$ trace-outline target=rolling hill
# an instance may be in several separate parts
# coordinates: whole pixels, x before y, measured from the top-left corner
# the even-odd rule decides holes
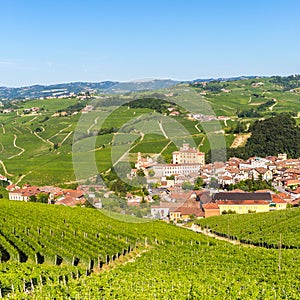
[[[182,83],[155,91],[142,91],[129,94],[110,94],[98,96],[90,100],[82,100],[75,98],[27,100],[11,104],[8,113],[0,113],[0,173],[21,184],[28,182],[39,185],[73,183],[76,179],[85,180],[109,169],[123,156],[124,161],[134,162],[137,152],[161,154],[166,161],[170,161],[170,155],[183,141],[197,144],[201,151],[208,153],[212,146],[223,149],[231,146],[240,133],[237,127],[247,130],[256,120],[269,118],[281,112],[292,112],[296,123],[299,124],[298,113],[300,109],[299,94],[295,88],[291,91],[286,89],[286,80],[281,86],[278,78],[242,78],[235,81],[221,81],[193,84]],[[145,103],[154,103],[151,99],[160,99],[161,103],[156,107],[142,105],[132,106],[133,100]],[[83,173],[77,178],[74,172],[74,160],[80,162],[78,166]],[[81,113],[82,109],[91,104],[92,110],[85,114]],[[239,117],[240,112],[257,112],[255,116],[249,116],[245,113]],[[96,168],[90,168],[89,162],[95,162]],[[295,87],[297,81],[292,77],[292,86]],[[36,112],[29,111],[36,107],[40,109]],[[107,83],[106,88],[113,87],[112,83]]]

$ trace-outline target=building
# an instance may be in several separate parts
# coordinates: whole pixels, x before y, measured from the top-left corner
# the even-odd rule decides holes
[[[247,192],[222,192],[216,193],[213,197],[213,202],[217,204],[220,210],[220,214],[231,211],[239,214],[243,214],[251,212],[266,212],[270,211],[270,205],[272,202],[272,197],[270,193],[266,192],[251,193]]]
[[[203,205],[204,215],[205,219],[206,218],[214,216],[219,216],[220,214],[220,209],[217,203],[207,203]]]
[[[56,205],[73,206],[82,206],[86,204],[87,200],[85,199],[83,191],[79,190],[65,190],[64,189],[63,194],[60,198],[59,197],[55,203]]]
[[[38,187],[34,186],[28,186],[28,187],[20,189],[16,189],[9,192],[9,200],[21,201],[25,201],[27,202],[29,201],[31,196],[35,196],[41,193],[41,191]]]
[[[147,168],[148,172],[149,170],[153,170],[155,174],[156,177],[165,177],[175,175],[189,175],[193,173],[195,174],[199,174],[202,165],[198,163],[186,163],[184,164],[153,164],[148,166]]]
[[[205,155],[203,152],[199,152],[195,147],[191,148],[190,148],[188,142],[181,147],[179,151],[176,151],[172,153],[172,160],[173,164],[199,164],[204,165],[205,163]]]

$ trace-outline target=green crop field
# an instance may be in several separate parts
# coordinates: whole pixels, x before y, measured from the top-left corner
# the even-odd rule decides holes
[[[299,249],[281,249],[279,257],[277,249],[269,249],[262,247],[247,247],[216,240],[204,235],[158,221],[142,222],[134,218],[111,213],[107,214],[89,208],[72,208],[33,203],[29,203],[0,200],[0,251],[1,255],[0,270],[0,294],[2,298],[17,299],[200,299],[298,299],[300,284],[298,275],[300,268],[297,260]],[[286,215],[286,224],[294,228],[293,234],[298,234],[298,209]],[[239,230],[250,231],[260,230],[256,219],[256,228],[247,222],[239,226]],[[264,223],[265,227],[278,222],[278,215],[274,215],[273,222]],[[275,234],[279,231],[274,227]]]
[[[232,239],[237,239],[251,244],[262,245],[277,248],[281,239],[282,247],[291,248],[300,248],[300,226],[298,221],[300,214],[300,208],[294,208],[296,209],[291,209],[267,213],[263,213],[240,215],[226,215],[219,217],[213,217],[203,220],[197,221],[198,224],[203,227],[209,227],[212,231],[222,235],[230,235]]]

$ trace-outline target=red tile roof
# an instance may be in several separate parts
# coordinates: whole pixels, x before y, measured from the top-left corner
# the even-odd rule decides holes
[[[219,209],[219,207],[217,203],[208,203],[203,205],[204,210]]]

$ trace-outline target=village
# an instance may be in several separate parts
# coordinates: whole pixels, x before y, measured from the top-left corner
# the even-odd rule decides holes
[[[148,194],[144,196],[128,192],[125,197],[126,205],[137,208],[146,202],[150,208],[147,218],[176,222],[184,222],[195,219],[234,213],[240,214],[264,212],[285,209],[299,205],[300,197],[300,159],[288,159],[286,154],[280,154],[276,156],[269,156],[264,158],[256,157],[249,158],[247,161],[234,157],[225,162],[216,162],[209,164],[205,164],[205,154],[194,147],[190,147],[189,144],[183,144],[178,151],[172,152],[172,164],[159,163],[149,156],[138,153],[135,166],[128,175],[129,180],[138,177],[142,173],[146,178]],[[21,187],[14,184],[4,176],[0,175],[0,180],[8,183],[6,187],[9,199],[14,201],[39,202],[58,205],[102,208],[101,197],[97,196],[100,192],[106,199],[114,193],[102,185],[93,184],[80,185],[75,189],[65,189],[53,186],[45,186],[39,187],[25,184]],[[271,186],[267,189],[260,189],[249,192],[235,186],[247,181],[256,182],[266,182]]]
[[[182,222],[197,218],[205,218],[228,213],[235,213],[240,214],[262,212],[284,209],[299,205],[300,195],[300,159],[288,159],[286,154],[280,154],[276,156],[269,156],[264,158],[252,157],[246,161],[234,157],[225,162],[215,162],[211,164],[205,164],[205,155],[194,148],[190,148],[188,144],[184,144],[178,151],[172,153],[172,164],[157,164],[149,157],[143,158],[139,152],[135,170],[130,171],[132,176],[142,169],[145,173],[148,183],[154,187],[149,190],[152,197],[156,195],[161,199],[160,203],[151,206],[151,217],[174,222]],[[270,188],[248,192],[241,189],[229,189],[246,180],[264,182],[269,184]],[[139,205],[140,198],[129,194],[127,199],[133,204]],[[199,182],[202,183],[199,189]]]

